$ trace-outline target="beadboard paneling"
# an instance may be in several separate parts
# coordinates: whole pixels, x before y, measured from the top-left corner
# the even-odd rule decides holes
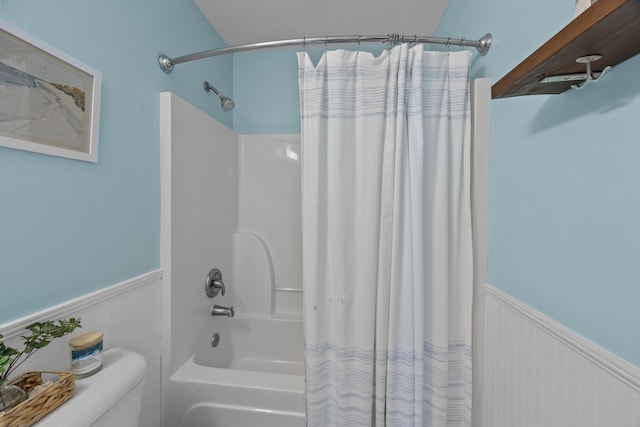
[[[149,364],[145,388],[140,427],[156,427],[161,425],[160,362],[162,272],[158,270],[125,281],[112,286],[0,326],[0,333],[4,335],[8,346],[21,346],[19,336],[24,333],[25,326],[37,321],[45,321],[71,317],[81,317],[83,326],[77,333],[93,330],[100,330],[104,332],[104,348],[123,347],[143,354]],[[68,337],[54,341],[25,363],[19,370],[69,370],[69,362]]]
[[[640,427],[640,369],[612,354],[494,287],[487,284],[486,301],[486,361],[484,426],[497,427]]]

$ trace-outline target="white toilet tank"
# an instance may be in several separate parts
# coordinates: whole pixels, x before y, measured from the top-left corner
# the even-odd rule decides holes
[[[103,353],[103,367],[99,372],[89,377],[81,379],[76,379],[76,389],[73,397],[33,426],[38,427],[138,427],[139,423],[142,395],[147,367],[147,361],[142,355],[125,349],[115,348],[107,350]]]

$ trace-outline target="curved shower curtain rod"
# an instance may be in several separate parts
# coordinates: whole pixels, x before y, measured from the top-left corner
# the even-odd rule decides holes
[[[344,44],[379,43],[385,43],[391,46],[402,43],[443,44],[447,46],[460,46],[475,47],[481,55],[485,56],[491,46],[492,38],[491,33],[487,33],[477,41],[473,40],[422,36],[408,36],[397,34],[382,35],[340,36],[321,36],[253,43],[209,50],[182,56],[175,58],[170,58],[162,53],[157,59],[162,70],[168,75],[172,72],[174,65],[201,59],[233,53],[254,50],[284,47],[301,47],[305,48],[312,45]]]

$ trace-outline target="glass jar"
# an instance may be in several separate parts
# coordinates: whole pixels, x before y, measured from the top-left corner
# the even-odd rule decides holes
[[[0,412],[8,411],[9,410],[21,403],[27,399],[27,393],[21,388],[15,385],[6,385],[2,382],[0,382]]]
[[[69,344],[71,356],[71,367],[76,379],[83,378],[92,375],[102,369],[103,359],[102,353],[103,349],[103,333],[99,331],[92,331],[80,335],[70,340]]]

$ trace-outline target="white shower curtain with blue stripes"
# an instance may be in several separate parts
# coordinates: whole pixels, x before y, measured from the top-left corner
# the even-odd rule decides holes
[[[302,127],[303,223],[303,261],[307,422],[308,426],[471,426],[471,334],[473,275],[470,192],[470,156],[469,51],[429,52],[418,46],[399,45],[377,57],[367,52],[327,51],[315,66],[306,52],[298,53]]]

